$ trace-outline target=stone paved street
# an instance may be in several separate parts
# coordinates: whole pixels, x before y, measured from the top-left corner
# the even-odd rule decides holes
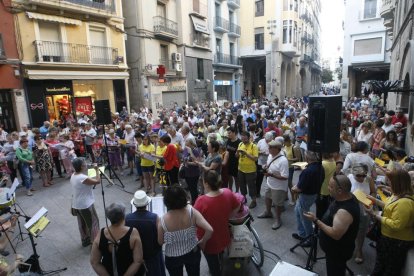
[[[89,263],[89,248],[83,248],[81,244],[76,219],[69,214],[71,194],[70,184],[68,180],[58,178],[54,180],[55,184],[51,187],[47,188],[40,187],[40,182],[36,173],[34,187],[37,189],[32,197],[27,197],[22,188],[17,191],[17,202],[25,213],[32,215],[43,206],[49,210],[48,217],[51,223],[36,241],[41,264],[44,270],[48,270],[66,267],[69,269],[59,275],[95,275]],[[296,265],[305,265],[306,257],[301,248],[297,248],[294,254],[288,250],[296,243],[291,236],[296,226],[293,207],[286,204],[286,210],[283,214],[283,227],[276,231],[271,229],[272,221],[268,219],[256,219],[257,214],[263,211],[264,205],[263,198],[259,198],[258,205],[252,212],[255,218],[253,225],[258,232],[265,249],[278,255],[281,260]],[[225,270],[225,275],[269,275],[275,265],[276,257],[266,252],[264,266],[258,271],[251,262],[238,270],[234,268],[234,262],[226,261]],[[131,194],[125,192],[114,186],[104,188],[106,205],[115,201],[122,202],[130,208]],[[365,264],[357,265],[351,260],[348,265],[356,274],[367,275],[372,268],[375,257],[375,251],[366,244],[365,248],[366,256]],[[100,227],[104,226],[104,216],[101,189],[98,185],[94,191],[96,199],[96,207],[100,220]],[[17,249],[18,253],[22,254],[27,258],[31,253],[29,238],[18,244]],[[133,177],[122,177],[127,191],[134,192],[138,186]],[[315,272],[321,275],[325,275],[324,261],[320,260],[314,267]],[[208,268],[203,257],[201,275],[208,275]],[[298,172],[294,177],[297,178]],[[322,252],[318,251],[320,256]]]

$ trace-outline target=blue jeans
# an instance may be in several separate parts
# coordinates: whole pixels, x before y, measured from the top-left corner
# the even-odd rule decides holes
[[[135,160],[135,165],[137,173],[137,176],[142,177],[143,175],[141,165],[141,159],[136,157]]]
[[[21,175],[22,179],[22,185],[26,187],[27,191],[28,190],[31,188],[32,184],[32,170],[29,163],[24,163],[21,161],[19,161],[18,167],[20,175]]]
[[[312,222],[304,217],[303,213],[309,211],[311,206],[315,203],[317,196],[317,194],[313,195],[301,194],[299,194],[298,200],[297,200],[295,208],[295,212],[296,216],[297,224],[298,235],[304,238],[312,234],[313,231]]]

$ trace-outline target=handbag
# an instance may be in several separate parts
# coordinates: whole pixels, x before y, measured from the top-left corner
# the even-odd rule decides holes
[[[371,240],[375,242],[377,242],[381,236],[381,223],[377,220],[373,221],[372,221],[368,228],[368,230],[366,234],[366,237]]]

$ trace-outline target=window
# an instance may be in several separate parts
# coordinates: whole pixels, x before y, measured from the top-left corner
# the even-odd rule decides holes
[[[230,54],[231,56],[235,56],[234,49],[235,49],[234,44],[235,43],[230,43],[229,46],[230,50]]]
[[[199,0],[193,0],[193,11],[199,13],[200,13],[200,4]]]
[[[382,52],[382,38],[380,37],[376,37],[378,38],[373,38],[357,40],[354,41],[354,56],[372,55],[377,54],[381,54]]]
[[[221,17],[221,9],[219,4],[217,3],[215,3],[215,13],[216,17]]]
[[[197,59],[197,79],[202,80],[204,79],[204,66],[203,59]]]
[[[377,16],[377,0],[365,0],[364,5],[364,19],[376,18]]]
[[[288,11],[289,9],[289,0],[284,0],[283,3],[283,9],[284,11]]]
[[[288,22],[289,21],[285,20],[283,22],[283,44],[286,44],[288,40]]]
[[[260,16],[264,16],[264,0],[256,0],[255,5],[255,15],[256,17]]]
[[[264,28],[262,27],[260,28],[255,28],[255,49],[258,50],[263,50],[264,48]]]
[[[0,34],[0,58],[5,58],[6,54],[5,53],[4,45],[3,43],[2,34]]]
[[[64,62],[63,55],[63,45],[61,42],[60,33],[60,29],[59,24],[51,22],[39,21],[38,24],[39,28],[39,32],[41,43],[41,45],[38,50],[39,52],[39,56],[41,56],[41,60],[47,62]]]
[[[169,62],[168,63],[169,58],[167,57],[169,57],[168,52],[168,46],[166,45],[160,45],[160,63],[162,64],[167,68],[168,68]]]
[[[216,42],[216,51],[217,53],[221,53],[222,51],[222,44],[221,39],[218,39],[217,37]]]
[[[159,16],[165,18],[166,18],[166,8],[165,4],[158,2],[157,3],[157,16]]]

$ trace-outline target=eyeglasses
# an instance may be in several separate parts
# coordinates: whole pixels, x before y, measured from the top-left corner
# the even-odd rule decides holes
[[[364,174],[358,174],[354,176],[356,176],[356,177],[360,178],[364,178],[368,175]]]

